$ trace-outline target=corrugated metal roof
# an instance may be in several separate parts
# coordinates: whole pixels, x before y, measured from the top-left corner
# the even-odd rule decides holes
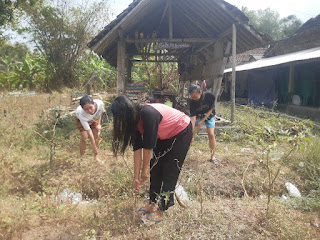
[[[239,53],[265,45],[267,41],[265,38],[248,25],[248,18],[238,9],[232,5],[222,0],[169,0],[172,4],[173,20],[173,37],[181,39],[192,38],[208,38],[213,39],[217,38],[228,30],[231,30],[233,24],[237,24],[237,52]],[[143,33],[145,38],[151,38],[155,35],[157,39],[164,38],[168,38],[169,28],[167,8],[167,4],[168,0],[135,0],[132,4],[92,40],[87,45],[99,55],[103,56],[111,65],[115,66],[117,62],[117,44],[119,40],[119,35],[118,30],[121,29],[125,38],[135,39],[139,33]],[[205,47],[203,43],[192,45],[192,50],[205,59],[209,56],[213,56],[214,52],[213,44]],[[138,55],[135,43],[127,44],[127,52],[133,55]],[[223,38],[226,41],[232,41],[232,36],[231,31]]]
[[[236,71],[244,71],[254,69],[265,68],[273,66],[287,63],[291,62],[307,60],[312,59],[320,58],[320,47],[316,47],[318,48],[314,48],[296,52],[268,58],[264,58],[255,62],[250,63],[242,65],[236,67]],[[224,71],[224,73],[232,72],[232,68],[229,68]]]

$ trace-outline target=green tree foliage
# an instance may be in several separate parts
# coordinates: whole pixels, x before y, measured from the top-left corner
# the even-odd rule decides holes
[[[9,22],[12,22],[14,18],[14,10],[18,8],[22,9],[27,6],[32,6],[36,3],[42,1],[36,0],[18,0],[14,1],[10,0],[1,0],[0,3],[0,26],[4,25]]]
[[[64,86],[69,87],[73,87],[77,85],[76,72],[80,58],[86,49],[86,45],[99,28],[101,15],[103,12],[105,17],[106,4],[100,3],[89,4],[88,0],[85,6],[74,5],[72,1],[49,1],[52,5],[38,5],[28,9],[27,13],[30,19],[30,27],[29,29],[33,36],[33,39],[39,51],[46,57],[48,65],[47,69],[51,72],[46,91],[57,90]]]
[[[13,24],[15,21],[15,16],[18,11],[15,10],[21,10],[23,11],[25,7],[30,7],[34,6],[34,4],[38,2],[39,3],[43,1],[41,0],[14,0],[16,1],[10,0],[0,0],[0,42],[3,42],[4,40],[3,32],[2,32],[1,28],[8,24]]]
[[[18,43],[13,45],[11,44],[5,43],[1,46],[0,47],[0,56],[11,56],[9,57],[16,59],[14,60],[22,61],[25,57],[28,52],[30,55],[30,51],[28,48],[25,44],[20,44]]]
[[[262,10],[263,9],[255,10],[250,10],[244,7],[242,10],[249,19],[249,24],[253,26],[256,30],[271,37],[275,41],[291,36],[302,24],[301,20],[298,19],[295,15],[291,15],[287,17],[281,19],[279,13],[269,8]]]
[[[293,35],[302,24],[301,20],[299,19],[294,15],[289,15],[289,16],[280,20],[280,27],[281,25],[283,35],[286,37]]]

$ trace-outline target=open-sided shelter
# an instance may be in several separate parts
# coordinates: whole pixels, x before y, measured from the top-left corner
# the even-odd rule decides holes
[[[157,61],[161,62],[174,61],[178,63],[180,82],[206,79],[208,88],[212,88],[215,94],[219,93],[222,78],[227,59],[231,52],[232,34],[236,28],[236,48],[238,53],[262,46],[266,44],[265,38],[248,25],[248,18],[237,8],[222,0],[134,0],[117,18],[108,25],[93,39],[87,44],[90,48],[117,69],[117,95],[125,94],[126,85],[131,75],[131,64],[133,56],[140,55],[144,61]]]

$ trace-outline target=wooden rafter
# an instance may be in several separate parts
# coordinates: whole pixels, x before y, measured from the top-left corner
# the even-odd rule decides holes
[[[173,24],[172,20],[173,22],[172,17],[173,17],[172,14],[172,1],[170,0],[168,0],[169,4],[169,14],[168,18],[169,22],[169,39],[171,40],[173,37]]]
[[[168,9],[169,5],[169,0],[167,0],[166,5],[163,12],[159,25],[159,27],[162,23],[164,19]]]
[[[170,40],[171,39],[163,38],[145,39],[131,39],[127,38],[125,39],[126,43],[148,43],[152,42],[156,43],[163,42],[182,43],[184,42],[187,43],[208,43],[216,40],[216,38],[174,38]]]
[[[196,18],[192,17],[195,15],[193,11],[191,13],[187,11],[187,10],[183,8],[178,8],[180,7],[176,4],[178,3],[174,3],[176,9],[182,12],[182,15],[190,20],[192,24],[193,24],[205,34],[208,36],[210,36],[210,32],[200,23],[198,22]],[[184,5],[188,6],[187,4]]]

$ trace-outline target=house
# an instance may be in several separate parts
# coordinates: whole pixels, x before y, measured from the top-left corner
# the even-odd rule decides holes
[[[320,15],[309,20],[298,29],[295,34],[290,37],[274,43],[265,53],[263,59],[254,62],[238,66],[236,69],[237,74],[236,97],[241,99],[246,98],[250,103],[272,107],[276,102],[278,106],[288,112],[304,115],[309,112],[308,116],[317,117],[320,104]],[[232,69],[225,69],[226,80]]]
[[[267,49],[268,48],[254,48],[256,49],[249,50],[243,53],[237,54],[236,57],[236,66],[242,65],[245,64],[252,62],[258,61],[258,60],[262,59]],[[226,67],[227,69],[232,67],[232,56],[230,56],[226,65]]]

